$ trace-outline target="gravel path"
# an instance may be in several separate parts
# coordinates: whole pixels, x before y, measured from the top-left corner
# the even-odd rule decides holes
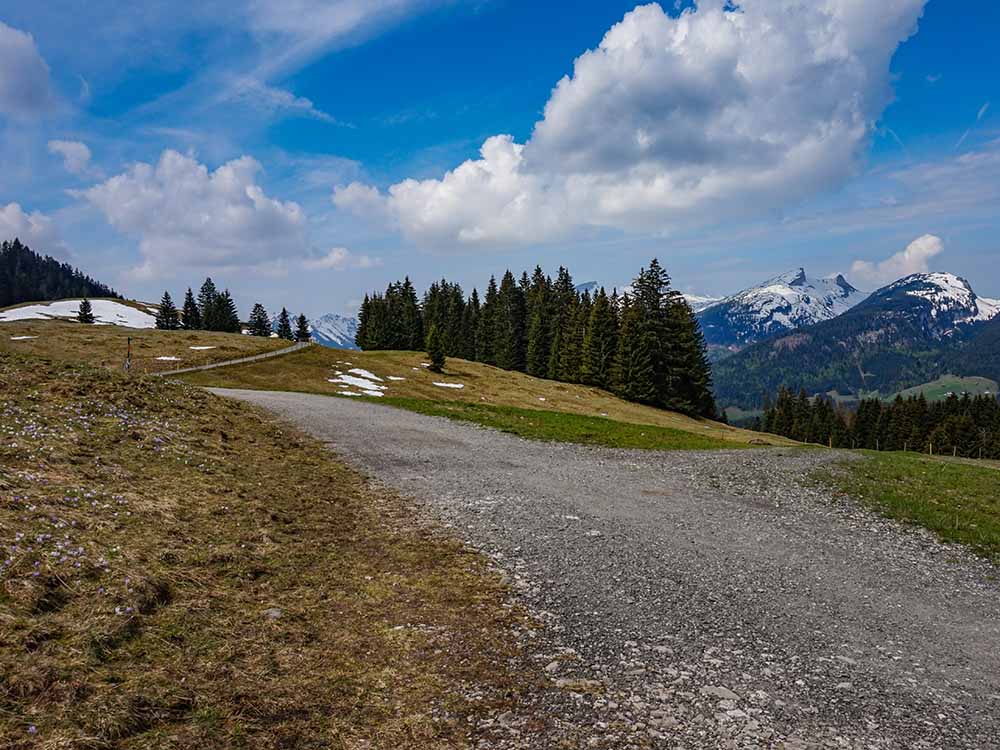
[[[699,748],[1000,748],[1000,570],[953,546],[938,544],[928,534],[885,521],[815,483],[809,474],[844,457],[833,452],[778,450],[657,453],[538,443],[480,428],[347,399],[287,393],[218,390],[266,408],[320,438],[352,465],[419,501],[472,545],[490,555],[507,575],[519,598],[547,625],[532,645],[541,670],[571,699],[562,724],[584,733],[565,746]],[[483,746],[543,747],[515,717],[501,717],[510,743]]]

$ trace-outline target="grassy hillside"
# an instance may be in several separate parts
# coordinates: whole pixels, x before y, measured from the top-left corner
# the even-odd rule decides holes
[[[186,385],[0,353],[0,642],[0,746],[14,750],[37,747],[152,748],[275,748],[308,747],[460,748],[491,740],[473,731],[477,719],[507,710],[533,688],[510,634],[525,626],[481,558],[415,522],[403,501],[367,485],[364,478],[336,463],[321,445],[265,419],[249,408]]]
[[[910,453],[878,453],[865,451],[865,460],[850,462],[827,477],[846,492],[891,518],[922,526],[932,531],[945,541],[964,543],[980,553],[1000,561],[1000,472],[998,463],[930,458]]]
[[[951,394],[960,395],[967,393],[972,396],[986,394],[996,396],[1000,391],[996,381],[980,377],[960,377],[952,375],[945,375],[933,381],[906,389],[899,393],[904,397],[917,396],[922,393],[928,401],[937,401],[945,399]]]
[[[427,361],[422,354],[411,352],[361,352],[314,347],[288,356],[252,364],[186,375],[185,381],[200,385],[268,390],[288,390],[333,395],[340,393],[341,385],[329,381],[352,367],[366,370],[383,379],[385,402],[407,408],[506,428],[529,437],[540,437],[545,433],[567,433],[566,415],[588,418],[593,422],[577,422],[581,434],[616,433],[622,442],[595,442],[643,447],[624,437],[628,425],[644,425],[697,436],[698,447],[731,447],[760,437],[774,444],[792,444],[786,440],[772,436],[762,436],[716,423],[623,401],[600,389],[545,380],[465,360],[449,359],[444,374],[432,374],[423,365]],[[674,447],[679,436],[661,431],[660,447]],[[525,414],[517,414],[517,409],[536,416],[537,427],[523,426]],[[601,422],[626,423],[623,427],[601,426]],[[434,382],[459,385],[463,388],[440,387]],[[642,443],[648,436],[636,436]]]
[[[205,331],[161,331],[153,329],[129,329],[105,325],[84,326],[73,321],[30,321],[0,322],[0,352],[27,354],[57,361],[83,363],[113,370],[121,370],[126,356],[128,338],[132,340],[133,355],[132,362],[133,372],[156,372],[232,359],[282,348],[288,345],[288,341]],[[158,357],[177,358],[163,361]],[[190,347],[213,347],[206,349],[194,349]]]

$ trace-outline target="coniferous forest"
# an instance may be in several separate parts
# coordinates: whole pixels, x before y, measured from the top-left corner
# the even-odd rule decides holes
[[[797,397],[787,390],[782,390],[773,404],[767,405],[763,418],[754,421],[752,428],[801,441],[848,448],[944,454],[972,458],[1000,459],[1000,402],[993,396],[951,396],[939,402],[928,402],[922,395],[908,398],[898,397],[892,402],[868,399],[861,401],[856,412],[841,410],[826,398],[810,398],[803,390]]]
[[[586,384],[614,392],[627,400],[707,418],[717,417],[705,345],[696,318],[682,296],[671,287],[669,275],[655,259],[636,278],[629,293],[576,291],[570,272],[562,267],[554,280],[538,268],[517,278],[508,270],[498,281],[491,277],[482,298],[476,288],[467,296],[460,285],[443,280],[433,283],[420,300],[409,278],[390,285],[384,294],[367,295],[361,307],[356,342],[361,349],[425,350],[427,335],[433,328],[447,357],[462,358],[557,381]]]
[[[60,262],[48,256],[41,256],[17,240],[0,242],[0,308],[27,302],[56,300],[73,297],[99,297],[120,298],[114,290],[92,279],[68,264]]]

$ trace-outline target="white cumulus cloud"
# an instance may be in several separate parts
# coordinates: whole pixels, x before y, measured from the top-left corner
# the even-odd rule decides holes
[[[87,169],[91,159],[91,151],[87,145],[79,141],[51,140],[48,144],[49,153],[60,155],[66,170],[74,174],[83,174]]]
[[[336,246],[321,256],[305,259],[302,264],[306,269],[315,270],[335,269],[340,270],[348,268],[367,269],[382,265],[381,259],[365,255],[355,255],[345,248]]]
[[[15,201],[4,206],[0,206],[0,240],[12,240],[16,238],[32,249],[43,254],[65,255],[65,246],[55,225],[50,217],[38,211],[27,212]]]
[[[40,54],[33,38],[30,34],[11,27],[0,21],[0,115],[19,118],[30,118],[45,114],[53,107],[54,101],[48,66]]]
[[[854,278],[872,286],[881,286],[915,273],[925,273],[929,271],[929,261],[944,251],[944,243],[940,237],[929,234],[925,234],[911,242],[905,249],[878,263],[858,260],[852,264],[851,271]]]
[[[378,194],[358,183],[335,190],[334,202],[343,209],[372,211],[377,200],[408,237],[424,243],[461,245],[542,242],[592,227],[658,231],[736,214],[755,214],[794,202],[854,175],[876,120],[892,98],[889,64],[896,47],[914,32],[926,0],[883,0],[876,9],[864,0],[743,0],[735,11],[716,0],[671,17],[657,3],[636,7],[606,33],[599,46],[576,59],[572,73],[557,84],[529,141],[518,145],[511,136],[497,135],[485,141],[479,158],[465,162],[438,179],[405,180]]]
[[[242,156],[211,171],[192,157],[167,149],[155,165],[140,162],[127,171],[90,188],[74,193],[99,209],[114,228],[138,239],[143,262],[136,272],[143,276],[154,276],[185,267],[223,268],[238,267],[257,267],[306,256],[305,215],[297,204],[268,197],[255,180],[262,166],[252,157]]]

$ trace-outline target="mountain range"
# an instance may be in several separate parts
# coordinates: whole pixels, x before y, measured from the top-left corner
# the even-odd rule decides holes
[[[864,300],[867,295],[851,285],[840,274],[832,278],[816,279],[809,278],[804,269],[800,268],[770,279],[758,286],[747,289],[724,299],[698,308],[692,305],[699,318],[708,347],[735,350],[773,336],[831,319],[845,312]]]
[[[721,405],[755,409],[782,387],[814,393],[831,393],[854,396],[877,393],[884,396],[947,374],[1000,379],[1000,354],[994,345],[1000,338],[1000,302],[978,297],[967,280],[948,273],[925,273],[912,275],[883,287],[836,316],[753,343],[740,351],[714,363],[715,393]],[[852,301],[848,295],[840,305]]]

